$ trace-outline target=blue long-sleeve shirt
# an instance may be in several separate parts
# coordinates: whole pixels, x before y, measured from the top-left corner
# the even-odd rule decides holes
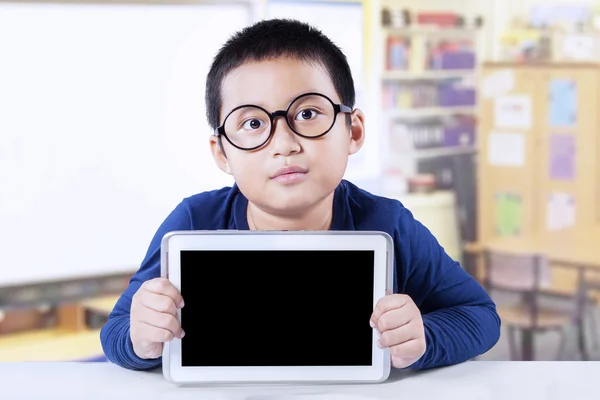
[[[373,195],[344,180],[335,190],[331,230],[370,230],[387,232],[394,239],[395,251],[394,292],[408,294],[421,311],[425,328],[426,351],[422,358],[410,367],[414,369],[423,369],[460,363],[484,353],[495,345],[500,336],[500,320],[494,303],[479,283],[463,270],[460,265],[449,257],[429,230],[414,218],[410,211],[398,201]],[[201,193],[182,200],[161,225],[152,240],[140,268],[131,279],[129,286],[119,299],[101,331],[101,341],[105,354],[110,361],[126,368],[140,370],[156,368],[161,365],[161,359],[141,359],[134,352],[130,335],[130,310],[132,298],[143,282],[160,276],[160,249],[162,237],[168,232],[175,230],[186,230],[249,229],[246,212],[248,202],[236,185],[222,189]]]

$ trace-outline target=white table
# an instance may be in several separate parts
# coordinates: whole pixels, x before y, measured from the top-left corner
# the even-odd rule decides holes
[[[151,372],[139,372],[126,370],[109,363],[0,363],[0,399],[111,399],[178,400],[183,399],[246,400],[354,400],[395,399],[486,400],[490,399],[569,400],[600,399],[600,362],[496,362],[474,361],[450,367],[417,373],[394,371],[387,382],[373,385],[300,386],[220,387],[178,387],[166,381],[159,370]]]

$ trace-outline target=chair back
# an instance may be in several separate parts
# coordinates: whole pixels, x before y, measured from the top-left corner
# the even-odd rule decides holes
[[[485,262],[486,266],[487,284],[490,289],[497,289],[514,292],[537,292],[542,288],[550,284],[550,267],[546,258],[535,254],[521,254],[488,250],[486,253],[486,258]]]

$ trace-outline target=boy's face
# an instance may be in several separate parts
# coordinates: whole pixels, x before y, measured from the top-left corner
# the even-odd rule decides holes
[[[273,123],[274,132],[270,139],[263,147],[249,151],[238,149],[222,138],[225,154],[220,150],[216,136],[211,136],[211,147],[214,158],[220,168],[233,176],[242,193],[255,205],[268,212],[283,215],[299,215],[329,196],[339,184],[345,172],[349,155],[353,154],[359,150],[364,140],[364,117],[360,109],[351,113],[352,126],[348,127],[345,113],[337,113],[336,122],[327,134],[314,140],[296,135],[290,128],[283,117],[277,117]],[[289,58],[278,58],[271,60],[244,64],[227,75],[222,84],[222,105],[220,117],[220,125],[234,107],[249,104],[260,106],[271,113],[277,110],[286,110],[288,106],[297,96],[310,92],[322,93],[338,105],[341,101],[326,70],[319,64],[312,64]],[[239,124],[246,129],[260,128],[261,122],[245,120]],[[302,172],[280,175],[281,169],[288,167],[296,168]],[[298,118],[312,118],[313,113],[299,108]]]

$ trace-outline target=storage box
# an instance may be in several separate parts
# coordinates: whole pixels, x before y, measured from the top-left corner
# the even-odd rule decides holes
[[[445,52],[439,55],[437,63],[438,63],[437,68],[444,70],[463,69],[474,69],[476,65],[476,56],[474,52],[470,51],[457,51],[455,52]]]
[[[438,104],[443,107],[462,106],[474,106],[476,103],[476,92],[475,88],[464,85],[459,81],[449,81],[440,84],[438,91]]]

